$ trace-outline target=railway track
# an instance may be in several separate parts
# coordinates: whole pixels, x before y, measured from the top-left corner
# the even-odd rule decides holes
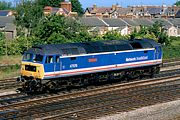
[[[17,82],[16,83],[16,78],[12,78],[8,79],[0,80],[0,91],[2,89],[6,89],[17,88],[21,86],[21,84]],[[177,59],[165,60],[163,65],[163,69],[164,68],[168,67],[173,66],[171,67],[175,66],[180,65],[180,59],[179,58]],[[0,66],[0,68],[3,67],[5,66]]]
[[[10,79],[6,79],[0,80],[0,90],[7,89],[20,87],[21,85],[21,83],[19,83],[15,80],[18,78],[8,78]]]
[[[176,98],[180,97],[179,91],[180,89],[180,75],[175,77],[171,77],[161,78],[149,80],[145,80],[128,83],[120,84],[98,88],[90,90],[82,91],[78,92],[59,95],[52,96],[44,98],[36,99],[29,100],[2,106],[0,108],[3,112],[5,116],[10,118],[13,113],[15,114],[17,119],[32,119],[40,117],[40,118],[47,119],[63,118],[67,119],[73,115],[78,114],[77,119],[85,119],[84,117],[88,115],[83,116],[86,113],[93,113],[93,111],[105,111],[102,108],[106,110],[113,108],[116,108],[116,104],[121,104],[121,109],[123,105],[125,108],[120,110],[130,110],[133,108],[142,107],[142,105],[148,105],[152,104],[153,96],[159,95],[164,98],[162,100],[157,97],[154,97],[160,102],[165,100],[166,97],[168,100],[172,100]],[[142,101],[148,101],[148,103],[140,105]],[[133,107],[130,105],[134,103],[139,106]],[[124,104],[129,103],[131,100],[130,104],[124,106]],[[31,118],[26,117],[30,116]],[[5,115],[4,110],[6,113]]]
[[[12,94],[4,95],[0,96],[0,105],[5,105],[11,103],[15,103],[19,101],[26,101],[30,99],[41,98],[45,97],[50,96],[50,97],[54,95],[52,94],[43,94],[39,95],[29,96],[27,94],[19,93],[16,93]],[[166,77],[169,76],[176,75],[180,74],[180,69],[174,69],[176,70],[172,70],[164,71],[159,74],[153,77],[156,78]],[[93,89],[99,87],[107,86],[112,85],[110,84],[106,83],[108,84],[103,84],[100,86],[88,86],[88,88],[78,88],[76,89],[77,88],[70,89],[75,92],[84,90]],[[69,92],[69,91],[66,90],[62,91],[64,90],[60,91],[60,92],[56,94],[65,94]],[[117,82],[117,80],[115,83],[111,83],[114,84],[128,83],[126,82],[128,81],[121,81]],[[133,81],[137,81],[135,80],[133,80]],[[143,78],[146,79],[148,78]],[[137,80],[138,81],[138,78]]]
[[[178,78],[168,82],[164,82],[157,84],[155,83],[164,79],[169,79],[173,78],[172,75],[176,74],[180,74],[180,69],[173,70],[163,71],[159,74],[161,75],[156,75],[154,79],[150,81],[155,82],[154,84],[147,82],[150,80],[135,81],[130,83],[116,84],[111,86],[107,85],[103,86],[99,88],[91,89],[84,89],[80,91],[76,91],[71,93],[70,92],[60,93],[54,95],[49,94],[43,95],[28,96],[24,94],[15,94],[0,96],[0,116],[4,116],[4,118],[30,119],[32,118],[53,119],[57,119],[61,118],[68,119],[66,118],[75,119],[87,119],[91,118],[88,113],[88,111],[93,113],[93,111],[102,111],[102,108],[107,108],[112,110],[118,112],[118,110],[114,110],[116,107],[112,105],[115,104],[123,103],[123,101],[119,102],[115,100],[119,100],[127,97],[126,103],[129,100],[133,101],[131,98],[138,96],[143,96],[140,91],[150,90],[149,94],[154,92],[154,94],[149,95],[149,97],[157,93],[156,87],[157,88],[160,88],[159,92],[165,89],[164,94],[169,93],[169,98],[166,100],[173,100],[180,97],[179,94],[179,88],[180,88],[179,84],[180,75],[175,77],[179,77]],[[113,93],[116,93],[116,90],[118,94],[123,95],[127,93],[130,95],[133,92],[132,96],[123,96],[120,98],[116,98]],[[148,100],[150,104],[142,104],[142,106],[146,105],[150,105],[155,103],[158,101],[152,102],[150,100],[147,96],[146,100],[141,98],[141,102]],[[102,115],[111,114],[110,111],[106,111],[101,113],[97,112],[99,115],[93,114],[97,117],[102,114]],[[130,109],[124,108],[121,110],[126,111],[136,108],[141,107],[139,106],[132,107],[133,105],[128,108]],[[102,96],[98,98],[96,97],[100,94],[107,94],[107,96],[111,96],[112,99]],[[13,84],[14,78],[13,80],[7,79],[7,82]],[[79,101],[86,101],[81,104],[75,104]],[[87,111],[87,118],[83,116],[86,112],[83,113],[83,111]],[[141,88],[141,84],[149,84]],[[165,98],[158,102],[166,102]],[[171,65],[177,65],[173,62],[170,62]],[[95,104],[95,106],[86,105],[89,104]],[[103,98],[107,98],[109,101],[102,99]],[[97,98],[95,101],[91,98]],[[165,67],[169,67],[167,63]],[[135,93],[139,93],[138,95],[134,95]],[[150,91],[151,89],[156,90],[154,91]],[[83,108],[78,108],[79,105]],[[123,107],[122,106],[117,108],[119,109]],[[158,78],[164,76],[164,78]],[[125,92],[119,92],[123,90]],[[88,99],[93,101],[87,101]],[[109,106],[108,103],[112,103]],[[173,93],[178,93],[174,95]],[[180,62],[176,63],[180,64]],[[134,103],[138,101],[134,101]],[[1,80],[0,83],[1,85]],[[163,99],[163,94],[162,96]],[[83,106],[84,105],[88,106]]]

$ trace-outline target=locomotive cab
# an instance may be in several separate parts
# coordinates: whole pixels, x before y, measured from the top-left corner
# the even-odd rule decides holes
[[[44,75],[43,76],[44,71],[43,73],[44,69],[43,65],[45,58],[46,57],[40,54],[25,53],[23,56],[23,57],[21,65],[21,78],[23,81],[26,80],[30,80],[35,79],[33,80],[42,79]]]

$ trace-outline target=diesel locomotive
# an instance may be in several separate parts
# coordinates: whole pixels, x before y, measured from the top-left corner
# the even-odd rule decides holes
[[[79,86],[99,82],[104,81],[119,80],[129,78],[129,79],[139,77],[145,75],[152,76],[160,71],[160,66],[162,63],[162,50],[161,45],[153,40],[149,39],[135,39],[133,40],[110,40],[94,42],[78,43],[56,44],[41,45],[35,46],[31,48],[24,53],[23,58],[21,64],[21,75],[18,79],[18,81],[24,82],[22,90],[26,92],[34,92],[49,91],[68,87],[69,86]]]

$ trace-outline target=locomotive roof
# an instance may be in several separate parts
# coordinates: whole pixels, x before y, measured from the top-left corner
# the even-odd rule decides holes
[[[143,39],[139,40],[138,39],[134,40],[110,40],[94,42],[79,43],[75,43],[57,44],[53,44],[41,45],[35,46],[28,50],[27,53],[41,54],[44,55],[44,54],[49,55],[57,54],[62,55],[74,55],[83,54],[96,53],[105,52],[120,51],[136,49],[153,48],[153,47],[159,45],[153,40],[147,39]]]

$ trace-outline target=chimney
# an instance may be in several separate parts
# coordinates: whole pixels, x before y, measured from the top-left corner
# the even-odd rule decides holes
[[[112,10],[116,10],[117,9],[117,5],[112,5]]]
[[[96,10],[97,9],[97,5],[95,3],[93,6],[93,10]]]
[[[61,2],[60,5],[61,8],[65,8],[66,9],[70,12],[72,11],[72,6],[71,2],[63,0],[65,1],[63,2]]]

